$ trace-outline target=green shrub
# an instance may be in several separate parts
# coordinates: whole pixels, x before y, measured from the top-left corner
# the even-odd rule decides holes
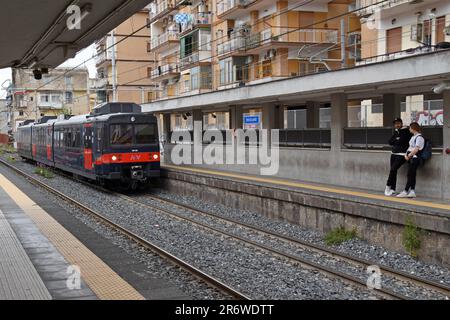
[[[332,245],[338,245],[344,242],[348,241],[352,239],[357,238],[357,233],[356,228],[355,228],[351,230],[347,230],[343,227],[339,227],[339,228],[334,229],[328,233],[326,235],[324,239],[327,245],[331,246]]]
[[[421,245],[421,241],[422,231],[419,227],[414,224],[413,220],[409,217],[410,218],[407,218],[403,233],[403,244],[405,248],[406,251],[413,257],[417,257],[418,250],[420,249]]]
[[[53,173],[49,170],[45,168],[41,167],[37,167],[35,170],[35,173],[42,176],[43,177],[47,179],[52,179],[54,177]]]
[[[14,157],[10,155],[7,157],[7,161],[11,163],[15,163],[16,161],[15,157]]]

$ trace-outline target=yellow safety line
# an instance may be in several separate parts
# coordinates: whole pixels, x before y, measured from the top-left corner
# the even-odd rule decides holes
[[[0,185],[5,191],[17,204],[34,222],[39,229],[63,256],[69,264],[80,267],[81,276],[84,281],[97,296],[99,299],[110,300],[144,300],[144,297],[116,273],[98,257],[62,226],[44,210],[1,174],[0,175]]]
[[[450,210],[450,205],[410,199],[390,197],[362,192],[336,188],[324,187],[302,183],[292,182],[291,181],[253,176],[248,176],[239,174],[203,169],[187,167],[181,167],[167,164],[161,166],[164,168],[169,168],[178,170],[209,174],[219,176],[234,178],[250,181],[267,183],[293,187],[319,191],[366,198],[386,201],[395,203],[399,203],[437,209]]]

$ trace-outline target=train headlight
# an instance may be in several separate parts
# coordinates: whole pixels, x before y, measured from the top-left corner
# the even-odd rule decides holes
[[[157,154],[153,154],[153,158],[154,160],[158,160],[159,159],[159,155]]]
[[[112,161],[117,161],[118,160],[117,156],[114,155],[111,157]]]

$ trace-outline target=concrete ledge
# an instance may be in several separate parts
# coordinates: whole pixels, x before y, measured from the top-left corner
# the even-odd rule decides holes
[[[357,229],[360,236],[368,241],[381,245],[389,249],[404,253],[402,241],[402,235],[405,223],[408,217],[412,218],[415,224],[425,231],[422,240],[422,247],[419,253],[419,258],[427,262],[450,266],[450,215],[447,211],[399,204],[329,193],[287,187],[256,182],[240,181],[235,179],[207,174],[170,169],[164,169],[162,173],[163,186],[171,191],[186,195],[195,195],[203,200],[215,202],[235,208],[258,212],[267,217],[290,222],[308,228],[325,232],[340,226]]]

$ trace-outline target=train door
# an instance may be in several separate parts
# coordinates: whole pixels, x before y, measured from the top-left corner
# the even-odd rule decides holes
[[[84,126],[85,131],[84,138],[84,168],[87,170],[92,170],[93,168],[93,128],[92,124],[88,124]]]

